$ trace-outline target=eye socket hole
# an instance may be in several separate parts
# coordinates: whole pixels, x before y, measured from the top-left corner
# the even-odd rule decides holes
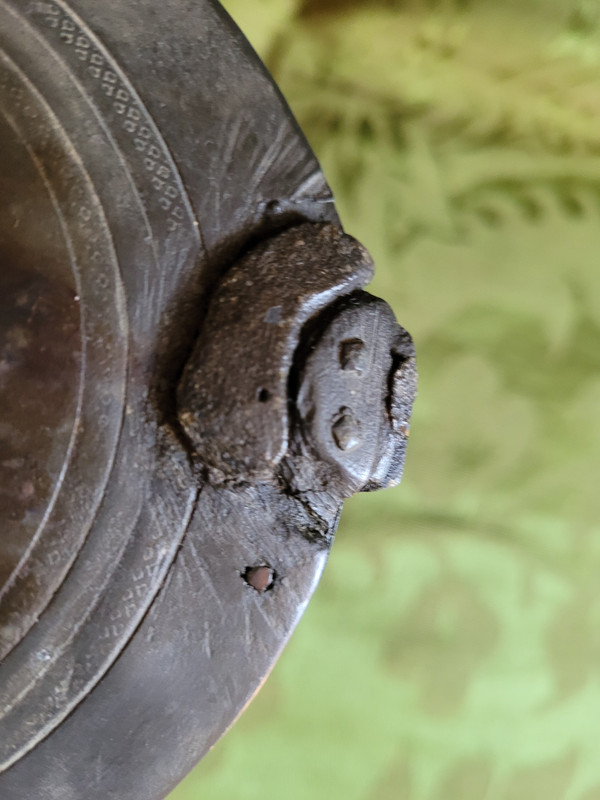
[[[266,388],[262,387],[257,390],[257,400],[262,403],[266,403],[270,400],[271,396],[270,392]]]
[[[362,373],[362,356],[365,346],[364,342],[358,338],[353,338],[342,341],[339,345],[338,359],[342,370],[352,371],[358,374]]]

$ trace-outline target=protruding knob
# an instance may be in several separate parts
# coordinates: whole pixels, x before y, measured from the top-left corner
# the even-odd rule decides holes
[[[364,292],[356,292],[329,308],[323,329],[314,335],[308,346],[297,401],[303,437],[322,460],[329,463],[339,475],[343,494],[389,486],[399,481],[402,474],[412,405],[416,392],[416,372],[413,343],[408,333],[396,323],[393,312],[385,302]]]
[[[293,484],[301,491],[325,491],[339,499],[358,491],[391,485],[401,478],[410,413],[416,389],[414,350],[410,336],[396,322],[389,305],[360,290],[372,275],[372,264],[364,248],[335,226],[306,223],[288,230],[257,246],[229,270],[213,295],[197,343],[178,386],[179,420],[194,450],[213,482],[281,482]]]

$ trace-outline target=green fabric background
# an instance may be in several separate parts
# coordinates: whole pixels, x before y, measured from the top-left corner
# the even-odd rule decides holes
[[[404,482],[398,489],[354,498],[347,505],[325,576],[305,617],[263,691],[236,726],[169,799],[176,800],[599,800],[600,788],[600,302],[600,2],[563,0],[228,0],[227,7],[270,67],[320,158],[335,193],[345,228],[369,246],[379,270],[371,290],[389,300],[417,344],[420,381]]]

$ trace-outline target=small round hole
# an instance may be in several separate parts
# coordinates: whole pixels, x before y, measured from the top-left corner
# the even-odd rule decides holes
[[[277,576],[275,572],[270,566],[262,564],[257,566],[247,567],[241,575],[245,582],[256,591],[261,594],[272,589]]]
[[[263,388],[260,388],[257,392],[257,398],[259,402],[263,403],[268,402],[271,396],[270,393],[267,389]]]

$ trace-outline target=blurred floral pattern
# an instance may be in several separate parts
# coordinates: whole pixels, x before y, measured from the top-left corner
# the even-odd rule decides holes
[[[416,341],[421,379],[404,481],[401,488],[349,501],[324,579],[304,619],[264,690],[232,731],[173,794],[170,800],[261,800],[268,795],[293,800],[600,800],[600,3],[593,0],[230,0],[225,4],[272,71],[324,167],[346,229],[369,246],[379,268],[371,290],[387,299]]]

